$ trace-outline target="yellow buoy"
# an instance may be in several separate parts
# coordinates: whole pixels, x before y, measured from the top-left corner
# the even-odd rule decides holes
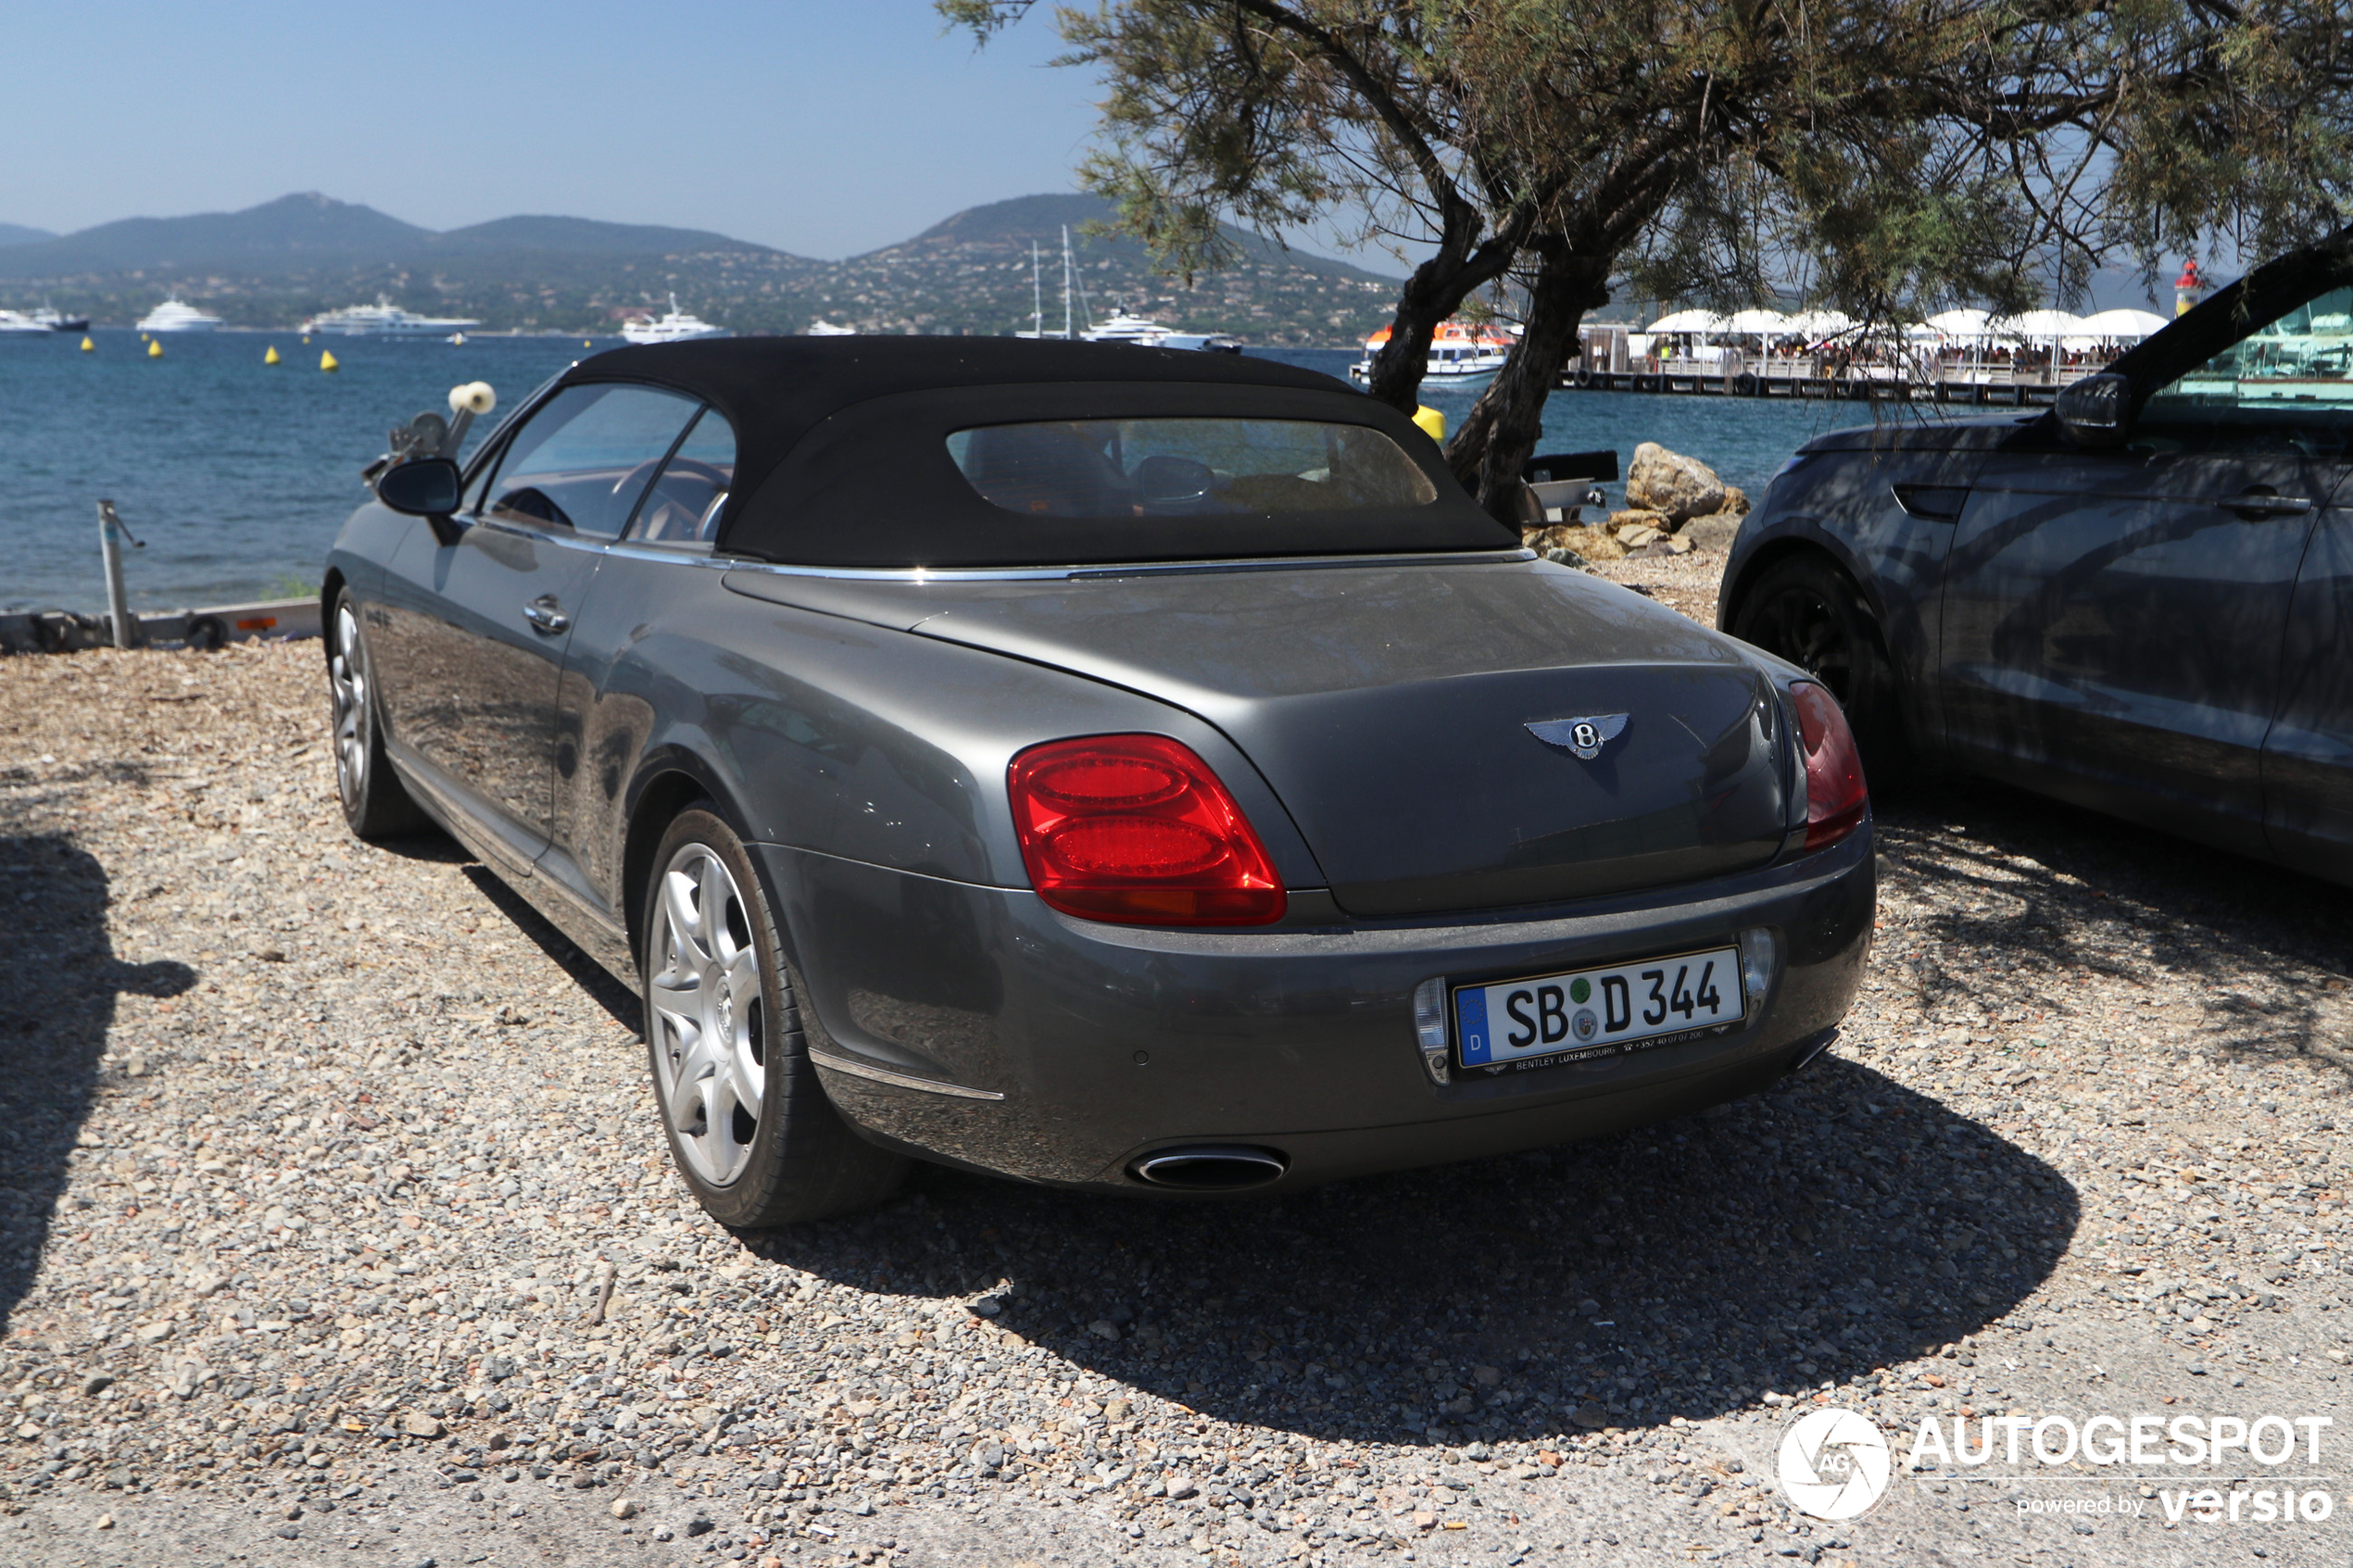
[[[81,352],[91,352],[94,350],[94,344],[91,336],[85,335],[81,342]]]
[[[306,345],[309,343],[310,339],[309,334],[306,333],[301,336],[301,343]]]
[[[338,363],[332,352],[323,350],[321,358],[320,369],[323,371],[334,371],[339,368]]]
[[[583,347],[588,347],[593,346],[591,340],[584,338],[583,343]]]
[[[1418,406],[1412,421],[1436,441],[1443,441],[1445,434],[1445,417],[1442,411],[1428,406]]]
[[[158,358],[163,357],[163,348],[160,343],[151,339],[148,344],[147,356],[152,358]]]
[[[281,361],[281,357],[274,345],[270,345],[266,351],[264,360],[265,365],[271,366],[278,365]]]

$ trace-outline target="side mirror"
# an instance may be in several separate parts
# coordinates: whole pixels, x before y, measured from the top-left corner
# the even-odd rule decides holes
[[[2082,378],[2059,390],[2054,404],[2057,419],[2070,440],[2080,446],[2095,448],[2115,447],[2124,444],[2130,433],[2131,379],[2115,373],[2100,373]]]
[[[376,498],[392,510],[409,515],[432,518],[446,517],[455,512],[461,499],[461,476],[458,465],[448,458],[428,457],[399,463],[384,470],[375,481]]]

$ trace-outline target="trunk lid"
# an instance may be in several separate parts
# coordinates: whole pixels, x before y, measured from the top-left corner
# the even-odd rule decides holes
[[[1790,816],[1780,706],[1767,677],[1730,640],[1641,596],[1579,572],[1492,561],[1083,576],[1040,582],[922,583],[916,620],[900,584],[874,594],[875,619],[1121,685],[1195,712],[1222,729],[1252,760],[1291,813],[1344,910],[1365,917],[1395,917],[1547,902],[1692,881],[1762,864],[1780,849]],[[1537,737],[1529,724],[1619,715],[1627,721],[1589,760]]]

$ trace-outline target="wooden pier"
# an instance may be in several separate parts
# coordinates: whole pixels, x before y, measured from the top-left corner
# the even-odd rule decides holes
[[[1932,378],[1881,365],[1839,366],[1818,359],[1751,357],[1714,360],[1675,358],[1609,369],[1591,364],[1582,358],[1571,358],[1556,383],[1561,389],[1840,401],[1920,401],[1989,408],[2041,407],[2050,405],[2060,387],[2092,370],[2081,368],[1938,365]]]

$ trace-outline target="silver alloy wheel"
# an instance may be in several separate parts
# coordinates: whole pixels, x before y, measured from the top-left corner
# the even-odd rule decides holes
[[[761,972],[743,895],[726,865],[710,846],[690,842],[680,848],[661,873],[656,971],[649,984],[659,1098],[681,1151],[697,1176],[712,1186],[725,1186],[742,1173],[764,1104],[768,1026]]]
[[[347,599],[336,606],[335,640],[330,665],[330,682],[338,783],[344,800],[357,803],[367,782],[368,748],[367,724],[369,692],[357,618]]]

